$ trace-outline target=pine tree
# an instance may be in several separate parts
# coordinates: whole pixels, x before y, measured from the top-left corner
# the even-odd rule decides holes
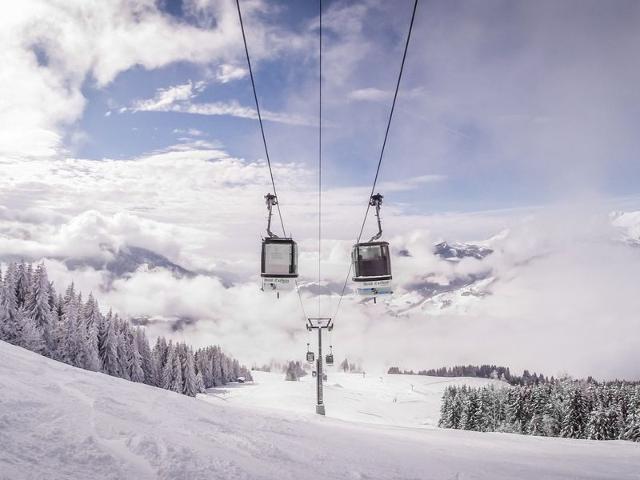
[[[136,342],[138,350],[141,356],[141,364],[144,375],[144,383],[151,385],[154,385],[154,367],[153,362],[154,362],[150,346],[143,328],[137,327],[134,332],[134,341]]]
[[[82,339],[79,319],[78,304],[74,296],[64,307],[62,334],[56,355],[56,357],[68,364],[79,367],[82,361]]]
[[[5,304],[4,297],[3,295],[0,299],[0,340],[11,341],[12,332],[11,331],[11,318],[9,314],[9,311]]]
[[[205,388],[209,388],[214,386],[213,371],[212,363],[211,358],[211,348],[209,347],[206,349],[200,349],[196,352],[195,357],[196,363],[196,367],[198,371],[202,376],[203,382]]]
[[[544,435],[545,433],[544,415],[548,399],[546,395],[546,390],[544,386],[537,385],[532,389],[531,398],[531,419],[527,427],[527,432],[531,435]]]
[[[344,372],[349,372],[350,370],[350,366],[347,358],[346,357],[340,365],[340,369]]]
[[[142,368],[142,357],[139,352],[138,347],[138,343],[134,341],[132,344],[131,353],[129,360],[129,373],[130,379],[134,382],[143,383],[145,379],[144,372]]]
[[[461,428],[461,422],[462,416],[464,409],[464,398],[466,397],[467,389],[464,385],[462,388],[458,387],[455,392],[455,394],[452,399],[450,413],[449,411],[449,416],[446,420],[450,427],[456,429]]]
[[[98,351],[102,367],[102,371],[107,374],[114,376],[119,376],[119,363],[117,355],[117,335],[116,335],[112,312],[110,310],[106,318],[101,318],[98,328]]]
[[[198,392],[198,388],[196,380],[196,376],[194,362],[194,356],[192,350],[188,348],[185,355],[185,363],[183,383],[184,383],[183,394],[194,397]]]
[[[295,362],[291,361],[290,361],[286,369],[285,374],[285,380],[290,381],[297,381],[299,380],[298,373],[298,369]]]
[[[101,314],[99,308],[98,302],[94,298],[92,293],[90,293],[86,303],[84,304],[82,312],[88,326],[94,326],[97,328],[100,322],[101,318]]]
[[[30,287],[30,281],[28,272],[28,268],[24,262],[20,262],[17,267],[15,283],[15,289],[16,307],[20,307],[24,306]]]
[[[547,401],[544,408],[543,421],[543,432],[545,436],[555,437],[560,435],[562,425],[562,421],[564,413],[564,401],[563,397],[564,393],[564,387],[560,384],[552,384],[556,387],[546,387],[553,390],[547,391]]]
[[[506,408],[507,408],[507,420],[515,432],[522,433],[526,433],[528,424],[530,420],[528,417],[529,404],[529,392],[528,387],[522,387],[518,386],[509,392]]]
[[[18,345],[36,353],[43,353],[45,349],[45,344],[41,334],[34,321],[27,313],[24,307],[19,307],[16,316],[16,322],[20,325],[19,340]]]
[[[457,392],[457,386],[450,386],[445,389],[442,400],[440,411],[440,418],[438,424],[439,427],[444,428],[455,428],[455,426],[451,420],[452,416],[453,402]],[[288,376],[288,370],[287,373]]]
[[[8,265],[7,270],[5,273],[4,282],[4,290],[5,304],[11,315],[14,315],[18,307],[17,302],[16,294],[17,286],[16,288],[17,276],[17,268],[16,264],[12,262]]]
[[[161,384],[161,388],[166,389],[170,389],[172,384],[173,376],[173,369],[174,357],[176,356],[175,347],[170,340],[167,347],[167,355],[165,363],[162,370]]]
[[[609,423],[609,417],[604,406],[600,402],[590,413],[588,417],[586,431],[586,438],[594,440],[607,440],[613,438],[612,435]]]
[[[203,377],[200,371],[196,375],[196,387],[197,393],[206,393],[206,389],[204,385]]]
[[[79,326],[82,336],[82,345],[83,363],[82,368],[92,371],[99,371],[101,368],[101,364],[99,354],[98,342],[97,325],[88,322],[87,319],[82,316]]]
[[[640,410],[638,412],[629,416],[628,426],[625,431],[623,435],[624,439],[636,442],[640,442]]]
[[[131,356],[131,346],[129,340],[128,329],[126,325],[121,323],[117,315],[113,319],[114,321],[117,333],[117,353],[119,377],[130,381],[129,366],[129,359]]]
[[[51,356],[55,347],[54,342],[52,316],[49,301],[49,282],[44,264],[39,264],[36,269],[31,286],[26,296],[25,307],[26,313],[34,320],[36,328],[41,332],[44,341],[43,352],[46,356]]]
[[[20,325],[16,318],[17,308],[16,290],[17,268],[15,263],[10,263],[5,273],[3,285],[3,296],[4,314],[3,329],[0,334],[5,341],[12,343],[17,344],[19,340],[19,335]]]
[[[183,389],[182,366],[180,356],[176,350],[173,356],[171,366],[171,381],[168,389],[173,391],[177,393],[183,393]]]
[[[463,409],[460,422],[460,428],[466,430],[480,430],[481,426],[480,409],[480,399],[477,390],[472,389],[468,393],[463,402]]]
[[[568,438],[584,438],[587,417],[588,413],[585,406],[585,400],[582,392],[579,387],[573,387],[569,392],[562,423],[561,436]]]
[[[211,361],[213,372],[213,386],[219,386],[225,383],[222,366],[222,361],[220,349],[216,346],[211,348]]]

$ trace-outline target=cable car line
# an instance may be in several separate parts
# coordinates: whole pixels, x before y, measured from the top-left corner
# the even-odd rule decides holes
[[[269,212],[267,229],[267,233],[272,241],[276,241],[277,237],[271,231],[272,206],[276,205],[283,233],[283,243],[288,243],[290,246],[291,259],[289,269],[290,274],[285,276],[294,280],[295,288],[306,323],[307,316],[297,280],[297,247],[291,238],[287,238],[287,236],[282,214],[277,196],[277,192],[268,149],[257,93],[248,47],[239,1],[240,0],[236,0],[236,4],[246,58],[249,72],[259,125],[273,191],[273,195],[268,193],[265,198]],[[263,241],[262,250],[262,266],[263,288],[264,290],[266,248],[265,241]],[[271,285],[276,288],[275,284]]]
[[[268,150],[261,113],[252,69],[243,22],[242,17],[239,0],[236,0],[238,14],[244,46],[252,88],[261,134],[271,181],[273,189],[273,194],[277,199],[277,193]],[[275,203],[278,213],[283,232],[283,236],[287,237],[282,215],[280,208],[279,203]]]
[[[381,201],[377,204],[373,202],[375,189],[378,179],[391,125],[403,72],[406,59],[417,8],[418,0],[414,0],[414,4],[407,36],[400,68],[397,80],[393,99],[386,127],[383,141],[370,195],[370,199],[367,205],[360,231],[357,238],[356,245],[360,243],[368,215],[371,206],[376,206],[379,229],[379,235],[381,235],[381,229],[379,215],[379,204]],[[335,321],[339,312],[342,301],[351,272],[353,268],[353,263],[351,262],[344,282],[337,307],[333,317]],[[372,238],[372,241],[377,239],[380,236]]]
[[[318,155],[319,170],[318,177],[318,289],[320,289],[321,275],[321,246],[322,224],[321,220],[322,216],[322,0],[319,0],[319,118],[318,141],[319,152]],[[318,317],[320,317],[321,307],[321,296],[319,290],[318,299]]]

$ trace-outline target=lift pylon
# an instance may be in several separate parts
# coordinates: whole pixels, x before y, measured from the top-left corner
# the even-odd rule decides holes
[[[307,331],[318,330],[318,355],[316,361],[316,414],[325,415],[325,407],[323,399],[323,366],[322,343],[322,330],[325,329],[332,332],[333,328],[332,318],[326,317],[311,317],[307,319]]]

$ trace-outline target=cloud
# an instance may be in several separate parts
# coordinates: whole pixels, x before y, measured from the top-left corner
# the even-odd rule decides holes
[[[188,101],[196,97],[206,87],[206,83],[202,81],[194,83],[190,81],[186,83],[162,89],[158,89],[155,95],[152,99],[143,100],[139,100],[133,103],[132,111],[169,111],[175,104]]]
[[[445,285],[451,279],[490,268],[495,279],[488,287],[489,294],[482,297],[458,297],[465,303],[436,310],[428,303],[399,315],[388,309],[385,302],[363,303],[348,292],[336,321],[332,342],[336,356],[362,360],[368,371],[379,371],[391,365],[414,368],[466,362],[507,364],[514,369],[530,368],[552,376],[564,372],[608,378],[619,376],[634,378],[638,373],[635,357],[639,342],[633,333],[640,327],[634,268],[628,266],[640,264],[640,251],[608,237],[613,231],[604,218],[572,212],[575,222],[569,222],[568,211],[556,215],[548,211],[523,220],[521,215],[511,218],[511,231],[491,245],[496,251],[484,261],[470,259],[456,264],[434,257],[430,249],[437,236],[425,230],[407,230],[396,237],[392,244],[408,246],[413,257],[394,257],[394,281],[396,292],[388,307],[409,301],[415,292],[405,290],[408,283],[430,271],[433,280]],[[89,269],[72,272],[51,261],[52,278],[61,283],[74,279],[80,289],[93,291],[104,305],[109,305],[122,314],[152,319],[148,327],[151,335],[164,334],[202,344],[219,342],[248,362],[301,357],[306,336],[296,294],[283,295],[279,301],[259,291],[255,271],[228,289],[215,277],[176,278],[166,271],[140,271],[112,283],[106,291],[104,276]],[[321,310],[334,314],[337,297],[321,297]],[[345,271],[328,267],[326,279],[339,283]],[[344,267],[348,255],[348,244],[336,258],[336,263]],[[305,293],[302,298],[308,308],[316,305],[317,298]],[[560,221],[573,226],[585,222],[588,228],[562,228]],[[461,214],[449,220],[452,224],[466,220]],[[333,247],[324,262],[332,267]],[[176,332],[172,331],[178,323],[184,328]],[[607,256],[597,254],[606,247]]]
[[[172,133],[176,134],[187,135],[191,137],[199,137],[206,136],[207,134],[201,130],[193,128],[185,129],[175,128]]]
[[[448,178],[444,175],[430,174],[432,175],[422,175],[407,179],[403,181],[389,182],[382,182],[378,185],[380,190],[386,192],[396,192],[412,190],[428,184],[437,183],[445,181]]]
[[[348,96],[350,99],[360,101],[379,101],[388,100],[391,96],[390,92],[382,90],[375,88],[364,88],[351,91]]]
[[[206,86],[204,82],[195,83],[190,82],[158,90],[153,98],[135,101],[128,110],[135,112],[173,112],[200,115],[223,116],[229,116],[254,120],[258,118],[256,110],[252,107],[243,106],[234,100],[221,102],[197,103],[192,102]],[[315,122],[298,115],[281,112],[273,112],[261,109],[262,119],[292,125],[314,125]]]
[[[212,2],[186,1],[183,8],[191,22],[179,21],[160,10],[156,2],[149,0],[117,0],[113,2],[70,0],[62,8],[57,3],[44,0],[24,0],[20,5],[4,8],[0,41],[3,46],[3,73],[0,77],[0,90],[12,93],[4,96],[0,112],[0,123],[6,126],[0,131],[0,156],[9,158],[53,157],[66,152],[65,132],[82,117],[86,104],[84,88],[104,89],[119,75],[135,66],[149,70],[158,69],[179,61],[207,67],[212,64],[233,65],[242,60],[241,40],[235,4],[228,1]],[[304,42],[296,37],[296,33],[284,31],[277,25],[255,21],[269,8],[268,4],[258,1],[247,6],[245,16],[252,29],[252,55],[256,63],[285,51],[304,50]],[[224,78],[239,78],[239,70],[224,67]],[[171,91],[164,93],[168,96],[184,93]]]
[[[223,64],[218,67],[216,74],[216,79],[221,83],[227,83],[232,81],[241,79],[247,76],[248,72],[246,68],[235,65],[229,64]]]
[[[577,375],[628,376],[639,374],[633,360],[639,344],[632,333],[638,329],[635,272],[640,265],[640,250],[620,241],[621,234],[637,227],[637,213],[616,214],[613,227],[608,212],[589,205],[519,210],[425,215],[410,213],[391,199],[383,208],[386,236],[395,252],[406,248],[412,257],[393,256],[395,294],[388,305],[383,301],[374,305],[347,294],[336,322],[332,343],[337,356],[361,359],[370,371],[396,364],[410,369],[465,362],[493,362],[555,374],[563,369]],[[89,268],[71,271],[57,260],[48,260],[53,279],[61,286],[73,279],[84,292],[93,291],[103,304],[125,315],[150,317],[149,335],[164,334],[202,344],[216,341],[249,362],[298,357],[306,335],[297,295],[284,295],[278,301],[258,290],[259,241],[266,222],[262,196],[270,185],[265,163],[235,159],[218,147],[180,145],[138,158],[97,162],[78,158],[61,162],[37,161],[8,164],[7,174],[0,179],[0,202],[8,207],[0,211],[0,250],[6,254],[40,257],[90,256],[104,259],[110,249],[127,244],[151,249],[192,270],[213,272],[190,278],[176,278],[168,272],[142,270],[110,283],[107,273]],[[274,172],[279,183],[285,220],[299,240],[301,283],[315,282],[317,264],[315,200],[307,194],[314,188],[314,174],[300,165],[276,164]],[[322,280],[335,291],[342,285],[356,228],[352,220],[362,216],[363,188],[325,190]],[[481,287],[485,296],[452,295],[424,302],[415,286],[426,280],[442,285],[489,271],[491,282]],[[485,242],[495,252],[483,260],[467,259],[454,264],[432,255],[433,244],[439,241],[470,241],[491,238]],[[420,188],[440,179],[427,177],[399,182],[392,189]],[[338,299],[337,294],[320,297],[321,311],[334,315]],[[308,309],[319,300],[308,292],[302,298]]]

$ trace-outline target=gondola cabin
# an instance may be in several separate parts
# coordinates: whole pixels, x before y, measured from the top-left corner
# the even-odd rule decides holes
[[[325,357],[325,363],[329,366],[333,366],[334,362],[334,359],[333,354],[327,354]]]
[[[371,242],[359,243],[353,246],[352,255],[353,269],[354,275],[352,279],[356,284],[357,291],[359,295],[373,296],[392,293],[391,286],[391,265],[389,247],[389,243],[385,241],[373,241]]]
[[[262,288],[265,291],[273,291],[290,290],[295,287],[295,281],[298,276],[298,251],[296,242],[290,238],[267,237],[262,240],[261,266]]]

